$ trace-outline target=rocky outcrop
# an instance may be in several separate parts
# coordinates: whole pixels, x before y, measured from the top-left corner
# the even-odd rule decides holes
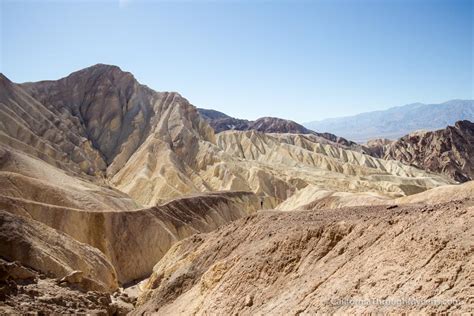
[[[57,280],[39,272],[15,262],[11,262],[0,259],[0,302],[0,314],[4,315],[23,314],[21,315],[40,314],[78,314],[111,315],[116,313],[120,310],[113,303],[108,293],[93,291],[86,291],[68,285],[64,283],[58,284]]]
[[[474,179],[474,123],[467,121],[459,121],[453,126],[449,126],[445,129],[429,132],[418,132],[407,135],[392,143],[385,151],[384,158],[396,160],[408,165],[411,165],[431,172],[442,173],[459,182],[464,182]]]
[[[118,281],[122,284],[147,277],[156,263],[174,243],[193,234],[211,231],[232,221],[256,212],[260,207],[259,199],[253,194],[248,192],[223,192],[213,194],[192,196],[175,200],[163,205],[145,209],[129,211],[105,210],[98,211],[49,206],[38,203],[26,202],[19,199],[6,198],[0,199],[0,205],[11,212],[28,216],[48,226],[63,232],[80,242],[93,246],[102,252],[110,261],[117,272]],[[47,242],[55,243],[54,239],[48,239],[44,245],[44,249],[48,248]],[[1,231],[8,235],[8,228],[2,227]],[[76,268],[74,270],[86,271],[84,269]],[[28,251],[24,246],[22,251]]]
[[[317,212],[265,212],[240,220],[211,233],[196,235],[175,245],[156,266],[138,303],[139,307],[133,314],[151,313],[164,314],[170,313],[203,315],[210,313],[250,315],[257,314],[344,314],[385,312],[396,313],[432,313],[449,312],[462,313],[472,310],[472,281],[474,258],[471,242],[473,231],[474,201],[439,204],[434,207],[416,206],[347,208],[338,210],[324,210]]]
[[[228,130],[248,130],[250,125],[252,122],[248,120],[234,118],[227,115],[221,112],[215,110],[207,109],[203,109],[199,108],[198,111],[201,117],[205,119],[210,125],[214,130],[217,133]]]
[[[101,291],[110,292],[116,290],[118,286],[115,269],[106,257],[97,249],[77,241],[69,236],[30,218],[19,216],[0,210],[0,253],[3,258],[10,261],[17,261],[26,266],[50,276],[60,278],[68,275],[72,272],[78,270],[82,271],[83,276],[79,283],[80,287],[85,290]]]
[[[104,173],[106,165],[101,155],[94,147],[78,118],[73,115],[64,106],[56,108],[52,107],[47,107],[32,97],[19,85],[13,83],[0,73],[0,143],[37,157],[54,166],[76,175],[90,175],[99,177]]]
[[[386,139],[374,139],[368,141],[363,145],[364,149],[365,152],[370,155],[377,158],[383,158],[387,149],[394,141],[393,141]]]

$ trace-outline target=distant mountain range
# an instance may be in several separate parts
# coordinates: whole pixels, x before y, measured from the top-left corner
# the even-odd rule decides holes
[[[356,142],[365,142],[371,139],[379,138],[396,139],[417,130],[434,130],[444,128],[448,125],[453,125],[456,121],[463,120],[467,120],[474,121],[474,100],[452,100],[439,104],[428,104],[416,103],[392,108],[382,111],[378,111],[363,113],[354,116],[350,116],[303,123],[304,127],[321,132],[325,132],[332,133]]]

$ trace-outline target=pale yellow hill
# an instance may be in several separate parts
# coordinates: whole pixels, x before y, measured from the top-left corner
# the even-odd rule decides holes
[[[395,198],[423,191],[441,185],[451,183],[446,178],[395,162],[375,158],[328,144],[321,144],[310,135],[286,134],[266,134],[253,131],[228,131],[217,134],[216,145],[211,142],[195,139],[191,141],[186,149],[187,157],[194,157],[191,161],[182,157],[182,152],[172,151],[168,144],[151,135],[131,158],[122,170],[117,173],[112,180],[113,184],[142,203],[148,205],[161,202],[179,195],[202,191],[237,190],[253,191],[265,198],[265,208],[275,207],[298,191],[308,186],[317,186],[329,191],[358,193],[366,191],[370,194]],[[186,134],[186,130],[180,132]]]
[[[83,178],[78,177],[74,177],[62,170],[54,167],[43,161],[11,148],[0,145],[0,196],[19,198],[44,204],[71,208],[97,210],[129,210],[141,207],[127,195],[111,187],[95,184]]]
[[[139,83],[132,75],[115,66],[96,65],[76,72],[60,80],[21,84],[14,84],[2,75],[0,82],[4,88],[0,94],[0,142],[42,160],[74,177],[78,177],[101,186],[108,184],[127,194],[141,205],[152,206],[192,193],[226,190],[252,191],[263,197],[265,208],[273,208],[306,187],[316,186],[328,191],[369,194],[396,198],[450,183],[445,178],[394,162],[374,158],[345,148],[338,143],[310,134],[266,134],[253,131],[240,132],[229,131],[216,134],[187,99],[174,92],[157,92]]]
[[[452,185],[445,185],[415,194],[398,198],[391,198],[374,193],[353,193],[329,191],[316,186],[309,186],[297,192],[291,197],[279,205],[277,209],[282,211],[305,210],[311,210],[337,208],[353,206],[384,205],[393,205],[414,203],[433,204],[441,203],[474,197],[474,181],[470,181],[462,184]]]

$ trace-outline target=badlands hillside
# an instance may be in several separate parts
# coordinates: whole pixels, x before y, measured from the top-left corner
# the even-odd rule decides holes
[[[268,133],[279,133],[308,134],[316,136],[319,143],[325,143],[327,139],[335,143],[342,148],[364,153],[377,158],[382,158],[386,160],[397,160],[407,165],[411,165],[430,172],[441,173],[458,182],[465,182],[473,179],[474,153],[474,124],[467,120],[455,122],[454,126],[449,126],[444,129],[433,131],[417,131],[404,136],[395,141],[384,139],[373,139],[364,144],[358,144],[329,133],[314,132],[295,122],[278,118],[266,117],[251,121],[233,118],[223,113],[214,110],[198,109],[199,113],[210,125],[218,133],[228,130],[253,130]]]
[[[456,122],[453,126],[449,126],[444,129],[427,132],[418,132],[409,134],[392,143],[384,148],[384,159],[393,159],[399,161],[408,165],[412,165],[425,170],[444,174],[458,182],[466,182],[474,179],[474,123],[466,120]]]
[[[344,146],[346,148],[358,151],[362,151],[362,147],[353,142],[329,133],[320,133],[310,130],[299,124],[293,121],[274,117],[263,117],[253,121],[234,118],[218,111],[206,109],[198,109],[199,113],[210,125],[214,130],[217,133],[228,130],[237,130],[241,131],[248,130],[253,130],[266,133],[281,133],[304,134],[311,134],[320,137],[322,142],[326,139]]]
[[[191,314],[311,313],[317,311],[372,311],[374,307],[341,306],[337,309],[324,305],[331,298],[373,297],[378,299],[412,297],[457,300],[448,306],[423,306],[424,311],[468,311],[472,304],[472,288],[466,284],[472,279],[472,199],[472,181],[457,186],[450,168],[429,168],[398,157],[408,157],[402,149],[397,150],[396,160],[376,157],[360,145],[321,131],[313,132],[291,121],[269,118],[245,123],[247,127],[217,129],[212,120],[223,117],[211,112],[201,112],[176,92],[157,92],[139,83],[132,75],[115,66],[98,64],[57,80],[17,84],[0,74],[0,313],[28,312],[122,314],[126,313]],[[458,164],[458,168],[467,174],[472,142],[471,138],[455,139],[466,149],[461,156],[457,144],[452,154],[443,154],[441,142],[430,136],[409,152],[418,154],[433,141],[432,157]],[[416,307],[403,305],[395,311],[418,311]],[[377,271],[376,265],[387,266],[386,271]],[[390,286],[405,279],[407,285]],[[396,252],[385,251],[393,246],[398,247]]]

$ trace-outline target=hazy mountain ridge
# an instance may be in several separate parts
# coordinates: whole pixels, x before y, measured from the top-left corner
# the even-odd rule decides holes
[[[380,138],[396,139],[417,130],[434,130],[444,128],[449,125],[453,125],[456,121],[463,120],[467,120],[474,121],[474,100],[453,100],[438,104],[429,104],[415,103],[391,108],[387,110],[363,113],[352,116],[309,122],[302,124],[307,128],[329,132],[358,142],[364,142],[371,139]]]

